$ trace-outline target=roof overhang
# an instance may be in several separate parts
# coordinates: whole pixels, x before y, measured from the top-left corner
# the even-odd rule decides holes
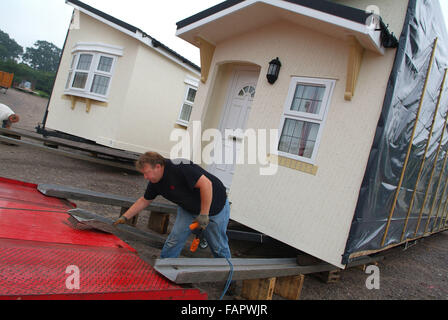
[[[200,67],[199,67],[187,59],[168,47],[138,28],[111,16],[99,10],[89,6],[78,0],[66,0],[65,2],[70,5],[75,9],[101,22],[143,43],[175,63],[185,68],[198,76],[200,73]]]
[[[370,14],[361,10],[321,0],[231,0],[220,4],[177,23],[177,30],[176,35],[194,45],[199,46],[197,39],[200,38],[212,44],[216,44],[231,37],[280,20],[288,21],[318,32],[342,39],[355,37],[362,47],[368,50],[383,55],[385,50],[381,42],[381,33],[380,18],[376,24],[367,24]]]

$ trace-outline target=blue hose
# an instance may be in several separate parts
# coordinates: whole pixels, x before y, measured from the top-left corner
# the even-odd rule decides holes
[[[230,260],[226,256],[226,259],[230,267],[230,271],[227,282],[226,283],[224,290],[219,300],[222,300],[230,285],[232,280],[233,272],[233,266]]]

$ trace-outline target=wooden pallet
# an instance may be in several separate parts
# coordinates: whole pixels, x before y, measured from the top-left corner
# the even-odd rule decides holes
[[[305,277],[304,275],[298,275],[294,276],[280,277],[275,278],[275,277],[263,279],[259,279],[243,280],[243,285],[239,299],[250,300],[272,300],[273,294],[275,294],[289,300],[299,300],[301,293]]]
[[[335,283],[339,281],[340,279],[340,270],[331,270],[333,271],[321,272],[312,274],[312,276],[313,276],[323,282],[328,284],[331,283]]]
[[[169,222],[170,215],[167,213],[158,212],[154,211],[151,211],[149,218],[147,227],[151,230],[152,230],[161,234],[167,234]]]

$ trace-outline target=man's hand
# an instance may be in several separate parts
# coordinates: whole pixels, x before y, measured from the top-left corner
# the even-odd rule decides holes
[[[200,214],[196,219],[196,220],[199,224],[199,226],[203,229],[204,229],[208,226],[209,222],[209,215],[207,214]]]
[[[116,226],[120,224],[125,224],[128,220],[124,215],[122,216],[113,223],[113,226]]]

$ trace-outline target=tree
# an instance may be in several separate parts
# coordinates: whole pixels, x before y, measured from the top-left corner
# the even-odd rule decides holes
[[[23,61],[29,64],[33,68],[40,71],[49,72],[56,72],[57,70],[62,50],[57,47],[53,44],[46,41],[40,40],[35,43],[34,47],[30,47],[26,48],[26,52],[22,57]]]
[[[23,52],[23,47],[17,44],[15,40],[10,38],[8,34],[0,30],[0,60],[3,61],[12,60],[16,61]]]

